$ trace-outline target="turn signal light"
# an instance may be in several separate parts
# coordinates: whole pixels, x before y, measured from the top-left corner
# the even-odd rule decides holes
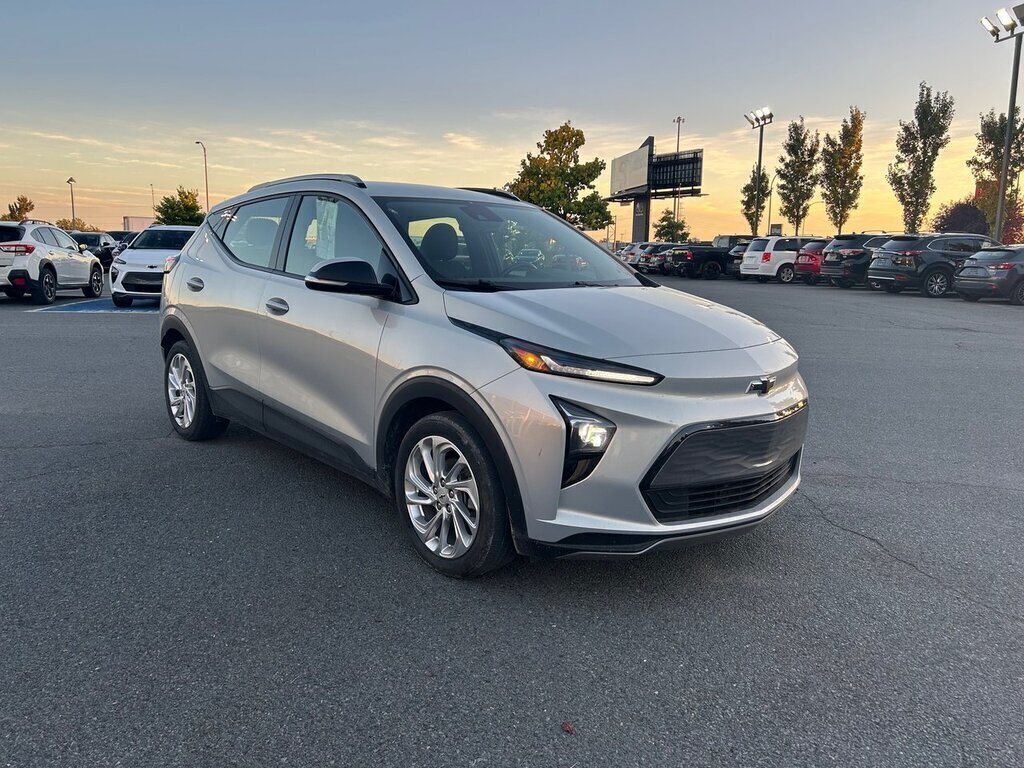
[[[30,254],[34,252],[36,246],[28,244],[18,244],[14,245],[0,245],[0,252],[18,254]]]
[[[1014,262],[1005,262],[1000,264],[990,265],[986,265],[987,268],[991,270],[1006,271],[1014,269],[1016,265]]]

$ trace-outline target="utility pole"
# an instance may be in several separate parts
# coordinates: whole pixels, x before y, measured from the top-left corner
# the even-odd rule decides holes
[[[152,210],[155,217],[156,214],[155,203],[155,191],[154,187],[152,183],[150,183],[151,191]]]
[[[69,177],[66,183],[70,186],[71,199],[72,221],[72,227],[76,226],[75,225],[75,217],[76,219],[74,196],[74,184],[78,182],[72,177]]]
[[[205,145],[200,139],[194,142],[201,146],[203,151],[204,163],[205,192],[206,200],[206,212],[208,215],[210,209],[209,196],[208,170],[207,153],[207,149]]]
[[[673,121],[677,126],[677,133],[676,154],[678,155],[680,151],[680,144],[681,126],[686,120],[681,116],[677,116]],[[679,201],[678,194],[674,196],[674,218],[678,221],[678,203]]]

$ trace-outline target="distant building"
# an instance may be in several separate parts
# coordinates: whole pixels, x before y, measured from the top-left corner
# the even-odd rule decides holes
[[[149,216],[123,216],[123,229],[129,231],[140,231],[155,223],[155,217]]]

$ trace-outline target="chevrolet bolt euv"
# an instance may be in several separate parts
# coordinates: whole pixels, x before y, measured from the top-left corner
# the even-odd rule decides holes
[[[188,441],[214,438],[235,421],[357,476],[392,498],[410,542],[431,566],[452,576],[472,576],[494,569],[518,553],[537,557],[630,556],[666,546],[742,532],[769,518],[797,490],[808,414],[807,393],[792,346],[762,324],[726,307],[658,285],[631,270],[565,222],[504,192],[364,182],[350,175],[311,175],[263,184],[214,208],[177,257],[167,260],[162,296],[161,329],[166,407],[175,431]]]

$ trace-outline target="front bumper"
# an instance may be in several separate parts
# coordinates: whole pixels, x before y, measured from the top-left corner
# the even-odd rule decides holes
[[[488,405],[514,469],[522,500],[524,517],[519,531],[513,526],[517,549],[523,554],[543,556],[632,556],[656,548],[742,532],[767,519],[798,490],[807,410],[806,388],[796,369],[796,357],[787,343],[778,342],[744,350],[679,355],[669,366],[686,363],[693,377],[681,380],[663,369],[670,377],[658,387],[616,386],[515,370],[478,391]],[[593,472],[577,483],[562,488],[566,427],[551,397],[579,405],[614,423],[618,429]],[[790,423],[796,430],[784,441],[758,429],[739,442],[728,439],[752,424],[772,424],[792,412],[800,415]],[[766,397],[744,392],[750,381],[768,373],[777,376],[777,386]]]
[[[109,275],[110,293],[143,299],[149,298],[157,300],[161,297],[164,274],[162,268],[156,269],[141,268],[131,264],[126,265],[113,265]]]

